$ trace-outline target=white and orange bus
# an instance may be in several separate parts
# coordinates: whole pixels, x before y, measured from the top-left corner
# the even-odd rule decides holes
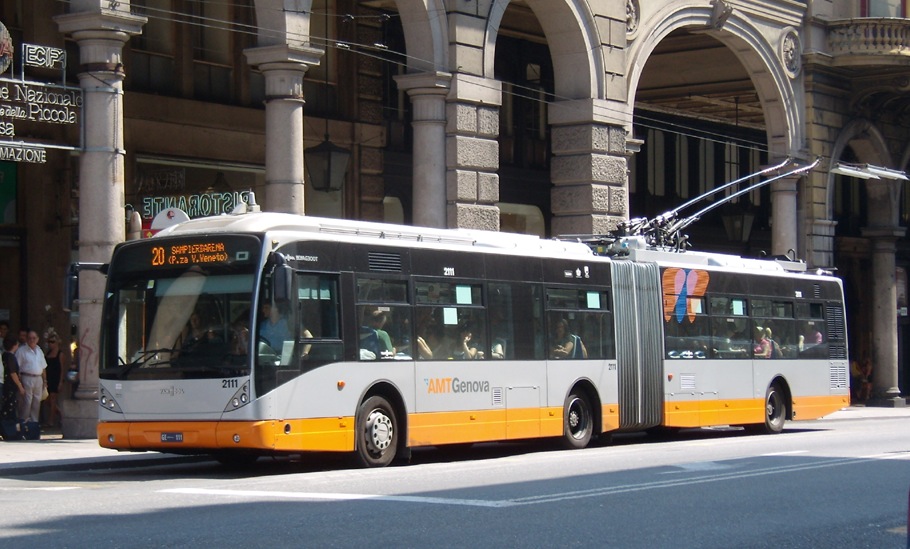
[[[584,243],[479,231],[443,230],[270,213],[242,213],[185,221],[151,238],[119,244],[106,268],[107,284],[101,340],[99,443],[117,450],[212,454],[222,461],[245,462],[261,455],[318,451],[351,452],[363,466],[382,466],[407,455],[412,447],[559,436],[569,448],[580,448],[612,432],[736,424],[775,434],[787,420],[815,419],[849,404],[848,358],[842,286],[836,277],[806,273],[802,263],[630,247],[622,257],[602,257]]]

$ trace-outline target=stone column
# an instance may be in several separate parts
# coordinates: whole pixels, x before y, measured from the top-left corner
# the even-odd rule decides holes
[[[896,241],[904,235],[905,229],[897,227],[891,228],[870,228],[862,230],[862,234],[871,240],[873,248],[870,298],[872,302],[872,338],[873,386],[872,405],[892,407],[904,407],[906,402],[900,395],[898,384],[898,357],[895,258]]]
[[[258,66],[263,73],[265,81],[266,103],[266,195],[264,203],[264,211],[291,213],[303,215],[305,211],[304,166],[304,103],[303,78],[310,65],[317,65],[324,52],[320,49],[299,46],[277,45],[251,48],[244,51],[251,65]]]
[[[499,109],[501,105],[501,83],[494,80],[463,74],[457,74],[452,77],[451,91],[447,99],[446,174],[447,226],[451,228],[467,228],[499,231],[499,211],[495,204],[499,199],[499,178],[497,172],[499,165]]]
[[[772,255],[787,255],[790,249],[797,253],[799,249],[797,222],[797,191],[798,177],[790,177],[771,183],[772,221],[772,244],[771,249]]]
[[[88,10],[60,16],[55,19],[61,32],[71,34],[78,44],[82,71],[79,76],[84,101],[83,122],[83,147],[79,167],[80,196],[79,203],[79,261],[85,262],[109,263],[114,247],[125,239],[124,181],[123,94],[122,83],[125,76],[122,61],[122,48],[129,37],[140,32],[147,18],[130,15],[128,3],[125,11],[105,10]],[[64,438],[95,438],[98,413],[98,393],[99,341],[105,280],[103,274],[84,270],[80,276],[78,341],[79,349],[79,386],[74,400],[61,400],[62,427]]]
[[[437,72],[402,75],[394,77],[399,88],[407,92],[412,104],[413,150],[412,190],[413,202],[413,224],[419,226],[446,228],[446,102],[452,75],[447,73]]]
[[[552,153],[551,175],[554,187],[551,193],[552,234],[607,234],[628,217],[628,178],[626,140],[627,131],[622,125],[603,122],[595,116],[596,100],[556,102],[551,108],[549,117],[552,128]]]

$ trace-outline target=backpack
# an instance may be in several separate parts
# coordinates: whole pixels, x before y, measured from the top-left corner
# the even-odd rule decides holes
[[[574,334],[572,335],[573,341],[573,349],[572,358],[578,359],[582,359],[587,358],[587,351],[580,337]]]
[[[774,340],[770,340],[772,348],[770,358],[774,359],[783,358],[783,353],[778,343]]]
[[[362,352],[365,350],[373,354],[372,359],[379,359],[381,356],[381,352],[382,346],[378,334],[376,330],[365,326],[360,327],[360,339],[361,359],[366,359]]]

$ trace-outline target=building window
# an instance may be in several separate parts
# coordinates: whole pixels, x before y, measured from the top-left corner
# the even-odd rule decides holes
[[[130,39],[129,61],[126,86],[131,90],[152,92],[169,95],[176,93],[176,68],[174,52],[175,37],[172,4],[171,0],[133,0],[132,8],[136,14],[144,16],[148,19],[140,34]]]
[[[908,0],[863,0],[861,9],[863,17],[905,17],[907,13],[907,4]]]

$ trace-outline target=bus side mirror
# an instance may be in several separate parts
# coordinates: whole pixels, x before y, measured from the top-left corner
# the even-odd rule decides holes
[[[108,271],[109,264],[76,262],[69,265],[64,281],[63,304],[62,309],[68,312],[72,311],[74,305],[78,303],[79,272],[83,270],[94,270],[106,275]]]
[[[71,266],[66,276],[64,281],[63,304],[62,309],[67,312],[71,312],[78,298],[78,284],[79,282],[78,275]]]
[[[278,261],[274,269],[272,278],[273,290],[273,301],[280,303],[287,303],[292,300],[294,273],[294,269],[286,263],[285,259],[278,253]]]

